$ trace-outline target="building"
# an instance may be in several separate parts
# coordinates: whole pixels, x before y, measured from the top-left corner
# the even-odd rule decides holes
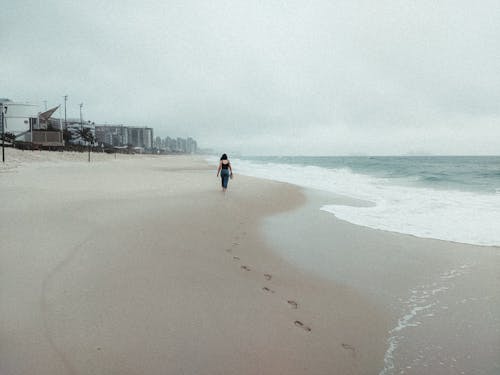
[[[14,102],[8,99],[0,99],[1,108],[4,110],[4,132],[13,134],[17,138],[15,140],[31,142],[31,131],[34,127],[38,127],[38,107],[35,105]]]
[[[32,127],[38,130],[55,130],[62,131],[62,123],[60,119],[55,119],[51,116],[59,109],[59,105],[44,112],[38,114],[38,122],[37,126]]]
[[[152,150],[154,146],[153,129],[146,127],[131,127],[120,125],[95,125],[95,135],[98,144],[110,145],[116,147],[120,147],[129,146],[146,150]]]
[[[196,153],[198,150],[197,143],[194,139],[190,137],[186,139],[178,137],[174,139],[168,136],[161,141],[161,148],[168,152],[181,153]]]
[[[60,127],[53,127],[50,122],[52,114],[59,108],[55,107],[42,113],[38,113],[38,106],[30,104],[14,102],[8,99],[0,99],[0,103],[4,113],[4,132],[14,134],[16,142],[26,142],[41,146],[55,147],[59,147],[64,145],[62,132]]]
[[[154,146],[156,149],[160,149],[164,148],[164,145],[162,141],[161,137],[157,136],[156,138],[155,136],[155,141]]]
[[[129,145],[128,128],[122,125],[96,125],[95,130],[96,142],[100,145],[108,145],[116,147],[121,147]]]
[[[188,153],[196,153],[197,151],[197,143],[193,138],[189,137],[186,142],[186,148],[185,152]]]
[[[81,120],[75,118],[71,119],[67,118],[66,125],[65,127],[67,132],[71,134],[69,141],[70,144],[86,145],[87,142],[81,137],[80,132],[85,128],[89,128],[95,140],[95,125],[91,121],[87,121],[81,122]]]
[[[146,127],[127,127],[128,133],[128,143],[134,147],[140,147],[150,151],[153,147],[153,129]]]

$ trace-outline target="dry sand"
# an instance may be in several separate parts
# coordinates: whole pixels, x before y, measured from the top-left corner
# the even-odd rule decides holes
[[[273,252],[262,236],[262,224],[265,217],[301,207],[306,201],[304,193],[297,187],[235,175],[225,196],[221,191],[215,167],[193,157],[159,156],[92,155],[94,162],[86,163],[87,154],[8,151],[8,164],[0,167],[1,218],[0,283],[0,374],[317,374],[377,374],[383,366],[390,317],[372,301],[351,288],[300,270]],[[290,230],[285,225],[282,235]]]

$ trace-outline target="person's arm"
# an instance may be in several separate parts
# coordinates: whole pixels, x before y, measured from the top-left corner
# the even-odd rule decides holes
[[[228,166],[230,171],[230,175],[232,178],[233,173],[231,165],[231,163],[228,164]]]
[[[220,161],[217,172],[217,177],[219,177],[219,174],[221,170],[222,166],[222,161]]]

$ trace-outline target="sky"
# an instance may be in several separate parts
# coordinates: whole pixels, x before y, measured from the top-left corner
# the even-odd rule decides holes
[[[250,155],[380,155],[437,154],[500,154],[500,1],[464,1],[334,1],[212,0],[208,1],[48,0],[43,1],[0,0],[0,97],[39,105],[41,110],[63,103],[63,96],[68,94],[67,117],[79,118],[79,104],[83,102],[83,118],[98,123],[153,127],[155,136],[194,137],[200,146],[217,151]]]

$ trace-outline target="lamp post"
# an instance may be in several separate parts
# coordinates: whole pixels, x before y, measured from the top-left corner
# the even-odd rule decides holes
[[[5,119],[4,117],[7,112],[8,108],[7,106],[3,106],[2,104],[1,113],[1,118],[2,136],[2,161],[4,164],[5,160],[5,149],[4,145],[5,137],[5,128],[4,123],[5,125]]]

